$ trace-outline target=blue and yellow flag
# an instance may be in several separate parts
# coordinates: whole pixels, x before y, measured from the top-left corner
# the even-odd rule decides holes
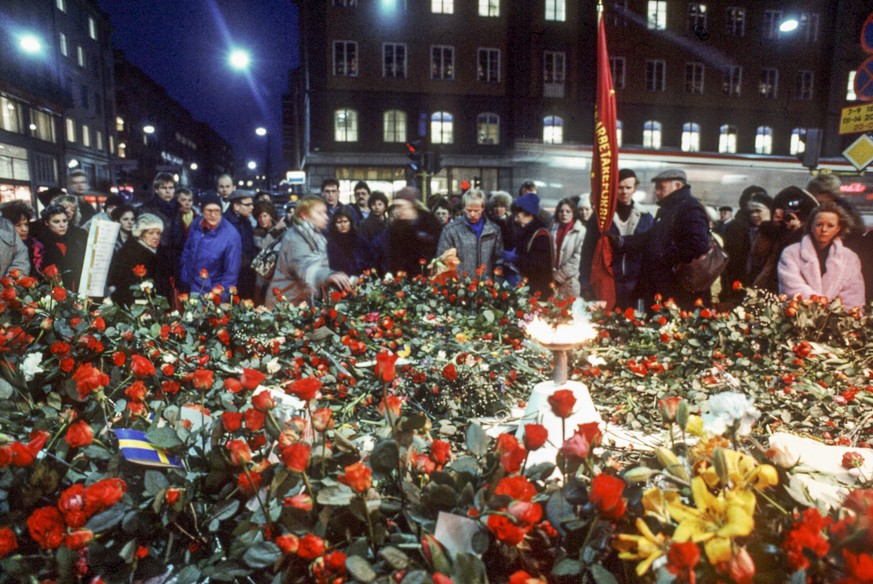
[[[178,457],[168,454],[163,450],[158,448],[148,441],[144,431],[127,429],[115,429],[114,432],[118,440],[120,449],[123,456],[128,462],[148,466],[167,468],[176,467],[180,469],[183,465]]]

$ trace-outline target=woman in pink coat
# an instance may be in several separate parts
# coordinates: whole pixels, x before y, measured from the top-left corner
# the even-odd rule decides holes
[[[844,246],[840,238],[850,219],[843,208],[832,202],[825,202],[815,211],[808,223],[808,232],[799,243],[788,246],[781,255],[778,268],[779,292],[791,296],[800,295],[804,297],[815,295],[831,298],[840,297],[845,307],[862,306],[865,301],[865,291],[860,259],[855,253]]]

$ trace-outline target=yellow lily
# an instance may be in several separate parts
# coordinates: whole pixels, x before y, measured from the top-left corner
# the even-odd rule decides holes
[[[637,518],[636,526],[641,535],[618,534],[613,546],[619,552],[619,558],[623,560],[641,560],[635,570],[637,575],[641,576],[648,571],[652,563],[667,552],[667,538],[662,534],[654,534],[642,518]]]
[[[699,473],[710,488],[716,488],[720,483],[722,487],[742,490],[750,486],[756,489],[762,489],[772,486],[778,485],[779,480],[777,470],[770,464],[760,464],[751,456],[724,448],[717,448],[713,454],[713,464]],[[723,476],[719,476],[719,466],[723,467],[721,471]],[[726,478],[727,484],[721,481]]]
[[[731,556],[731,547],[733,538],[750,535],[754,527],[753,515],[755,503],[754,494],[748,491],[733,491],[725,495],[716,496],[710,493],[703,478],[697,476],[691,483],[695,507],[689,507],[678,501],[668,503],[669,513],[679,524],[673,536],[674,540],[678,542],[692,541],[696,543],[704,542],[704,548],[709,560],[713,565],[728,561]]]

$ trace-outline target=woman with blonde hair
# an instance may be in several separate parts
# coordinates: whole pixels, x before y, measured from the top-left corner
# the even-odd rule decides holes
[[[131,235],[119,250],[114,254],[107,278],[107,288],[109,295],[115,303],[127,306],[133,304],[135,299],[131,287],[147,279],[152,280],[160,292],[165,293],[167,287],[161,274],[162,266],[158,259],[157,250],[164,227],[162,219],[154,214],[144,213],[137,219],[131,231]]]

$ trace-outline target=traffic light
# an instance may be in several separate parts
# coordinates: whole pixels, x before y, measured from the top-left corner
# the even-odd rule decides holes
[[[481,187],[481,178],[477,176],[474,176],[472,182],[472,187],[476,189],[482,188]]]
[[[804,145],[804,150],[797,155],[802,162],[803,166],[812,169],[817,167],[820,155],[822,136],[822,130],[819,128],[807,128],[805,132],[800,137],[801,141]]]
[[[422,148],[422,144],[420,140],[412,141],[405,144],[406,149],[409,160],[408,167],[412,174],[418,174],[424,170],[424,152]]]

